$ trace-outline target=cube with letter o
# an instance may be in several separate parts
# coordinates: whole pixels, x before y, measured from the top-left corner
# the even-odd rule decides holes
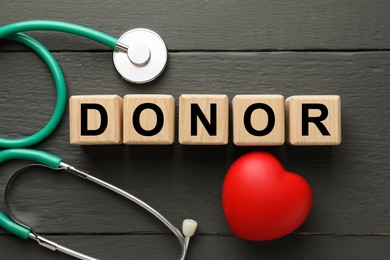
[[[174,140],[175,110],[175,101],[172,95],[128,95],[124,96],[123,131],[124,144],[153,144],[166,145],[173,144]]]

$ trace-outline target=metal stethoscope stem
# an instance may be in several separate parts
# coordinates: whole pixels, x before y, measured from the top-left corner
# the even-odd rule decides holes
[[[17,176],[28,168],[35,166],[39,166],[57,170],[63,170],[83,179],[90,181],[111,191],[129,200],[143,208],[158,219],[161,222],[175,235],[180,245],[181,251],[179,259],[184,260],[186,256],[190,239],[194,234],[197,228],[197,221],[190,219],[185,219],[183,222],[183,233],[170,222],[160,213],[143,201],[123,190],[115,186],[95,177],[75,168],[72,166],[61,161],[58,168],[53,168],[46,165],[36,164],[25,167],[13,175],[7,185],[5,195],[5,202],[8,213],[13,221],[23,227],[31,231],[28,235],[29,238],[35,241],[41,246],[54,251],[58,251],[82,260],[97,260],[97,259],[78,252],[58,244],[32,231],[31,227],[21,222],[14,216],[9,208],[8,199],[8,195],[11,185],[15,180]]]
[[[182,233],[162,215],[153,208],[146,203],[136,197],[121,189],[106,182],[77,169],[74,167],[62,162],[60,165],[60,167],[73,174],[77,176],[90,181],[112,191],[116,193],[138,205],[146,210],[160,221],[167,227],[172,231],[177,238],[180,244],[181,248],[181,254],[180,259],[184,260],[187,252],[189,240],[189,236],[184,237]],[[194,225],[193,234],[195,231],[197,226],[195,221],[187,219],[188,220],[184,220],[183,225]],[[90,260],[95,258],[79,258],[81,259]],[[194,223],[188,223],[192,221]],[[184,229],[188,227],[183,227]]]

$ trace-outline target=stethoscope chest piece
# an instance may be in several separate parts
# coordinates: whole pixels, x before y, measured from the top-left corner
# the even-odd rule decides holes
[[[165,43],[157,33],[147,29],[140,28],[128,31],[119,38],[116,49],[114,50],[113,57],[114,64],[117,70],[124,79],[130,82],[140,84],[149,82],[157,78],[164,70],[167,62],[167,49]]]

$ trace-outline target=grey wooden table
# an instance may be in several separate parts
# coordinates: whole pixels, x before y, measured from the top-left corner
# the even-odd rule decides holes
[[[230,98],[237,94],[281,94],[285,96],[304,94],[339,94],[342,99],[343,143],[336,147],[235,147],[231,142],[224,147],[172,146],[111,146],[83,147],[69,145],[69,118],[67,114],[57,131],[47,140],[33,147],[53,153],[111,183],[115,184],[141,198],[159,210],[177,226],[183,219],[190,217],[197,219],[200,226],[189,252],[189,259],[390,259],[390,120],[390,2],[383,0],[276,1],[272,0],[250,1],[126,1],[114,0],[103,3],[85,0],[57,1],[48,0],[34,1],[13,0],[0,2],[0,25],[28,19],[57,19],[89,26],[118,37],[131,28],[144,27],[155,30],[163,37],[169,49],[169,65],[161,78],[145,86],[134,86],[122,80],[113,67],[111,50],[85,39],[60,33],[44,32],[31,33],[49,47],[64,70],[70,95],[99,94],[165,93],[174,95],[176,99],[183,93],[209,93],[228,94]],[[137,207],[99,188],[71,176],[52,174],[45,172],[24,175],[16,184],[11,195],[12,208],[22,220],[32,225],[36,231],[70,247],[102,259],[175,259],[179,250],[175,239],[163,226]],[[282,239],[260,243],[243,241],[233,237],[225,222],[221,207],[221,186],[228,167],[238,156],[252,150],[266,150],[276,155],[288,169],[304,176],[311,185],[314,193],[314,204],[309,218],[296,232]],[[55,92],[50,72],[34,53],[19,45],[2,40],[0,51],[1,66],[0,136],[17,137],[33,133],[45,124],[53,110]],[[22,241],[0,230],[0,259],[72,259],[66,256],[40,248],[30,241]],[[0,165],[0,192],[4,191],[5,185],[12,173],[28,162],[14,161]],[[4,203],[0,203],[0,209],[4,211]]]

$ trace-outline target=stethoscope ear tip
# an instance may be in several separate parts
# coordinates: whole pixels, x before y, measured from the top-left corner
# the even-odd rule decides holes
[[[192,237],[195,233],[197,229],[198,225],[198,224],[195,220],[191,219],[185,219],[183,222],[182,229],[183,235],[186,237]]]

